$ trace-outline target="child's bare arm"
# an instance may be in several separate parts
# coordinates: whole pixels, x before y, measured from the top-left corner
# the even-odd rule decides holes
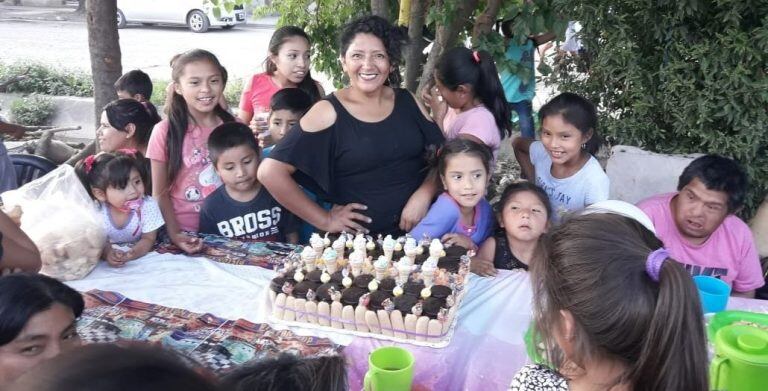
[[[143,233],[139,241],[135,244],[131,250],[126,253],[126,261],[134,260],[144,256],[151,251],[156,241],[157,231],[152,231],[147,233]]]
[[[204,243],[198,238],[190,237],[181,232],[178,222],[176,219],[172,203],[170,199],[170,185],[167,174],[167,163],[156,160],[151,160],[152,180],[152,184],[153,196],[159,205],[166,227],[169,237],[173,243],[186,253],[191,254],[201,251]]]
[[[472,257],[470,267],[470,271],[481,276],[494,276],[498,273],[493,264],[493,259],[495,256],[495,238],[490,237],[481,244],[476,256]]]
[[[531,161],[529,152],[530,146],[534,141],[533,139],[522,137],[517,137],[512,142],[513,150],[516,158],[521,168],[523,178],[530,180],[534,179],[534,167]]]

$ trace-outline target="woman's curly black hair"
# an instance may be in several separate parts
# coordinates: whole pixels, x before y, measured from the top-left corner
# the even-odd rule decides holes
[[[400,86],[402,79],[399,66],[402,62],[402,47],[408,43],[407,35],[402,30],[391,24],[385,19],[379,16],[373,15],[361,17],[350,22],[344,27],[340,37],[340,56],[344,56],[350,44],[357,34],[364,33],[372,34],[381,40],[386,50],[390,62],[392,66],[392,70],[385,85],[396,87]]]

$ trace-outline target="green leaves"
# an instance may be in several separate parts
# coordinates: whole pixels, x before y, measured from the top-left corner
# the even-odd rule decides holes
[[[582,40],[587,52],[579,56],[566,56],[556,63],[548,82],[560,90],[580,93],[592,99],[600,109],[600,131],[615,143],[633,144],[656,152],[673,153],[718,153],[738,159],[746,168],[751,180],[749,200],[743,214],[748,217],[768,190],[768,80],[766,72],[768,61],[768,5],[765,1],[707,0],[686,0],[675,2],[597,1],[554,0],[555,8],[571,19],[582,23]]]
[[[55,105],[50,97],[33,94],[20,99],[14,100],[11,105],[11,114],[13,118],[13,122],[28,126],[42,126],[49,125],[50,120],[54,113]]]
[[[221,18],[222,10],[226,11],[227,13],[231,13],[236,5],[241,6],[245,4],[247,0],[205,0],[203,4],[210,5],[215,18]]]

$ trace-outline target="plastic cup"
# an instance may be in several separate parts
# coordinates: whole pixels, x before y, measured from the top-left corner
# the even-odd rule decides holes
[[[714,313],[722,311],[726,309],[727,304],[731,291],[731,287],[726,283],[720,279],[709,276],[694,276],[693,278],[694,282],[698,289],[701,302],[704,313]]]
[[[413,372],[415,360],[411,352],[402,348],[393,346],[379,348],[373,351],[369,357],[369,369],[364,378],[364,391],[407,391],[411,390],[413,378]]]

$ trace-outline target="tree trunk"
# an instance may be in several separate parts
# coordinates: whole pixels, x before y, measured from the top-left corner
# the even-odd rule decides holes
[[[117,13],[116,0],[88,0],[86,4],[86,15],[88,34],[88,40],[94,89],[94,106],[97,129],[102,109],[105,105],[116,98],[114,83],[122,75],[121,53],[117,28],[116,11]]]
[[[472,34],[472,41],[475,42],[481,36],[490,33],[496,21],[501,5],[501,0],[487,0],[487,4],[484,10],[476,19]]]
[[[410,43],[406,50],[405,63],[406,61],[405,76],[405,87],[412,92],[416,93],[419,80],[418,77],[422,70],[423,58],[423,51],[427,43],[423,39],[423,30],[425,23],[426,12],[429,6],[430,0],[411,0],[410,5],[410,14],[408,20],[408,34]]]
[[[460,2],[455,14],[447,26],[442,25],[438,25],[435,40],[427,59],[427,61],[423,68],[417,91],[421,91],[430,81],[437,63],[440,57],[446,48],[450,48],[457,43],[459,33],[468,21],[470,16],[477,6],[478,0],[469,0]],[[443,6],[443,0],[438,0],[434,6],[439,8]]]
[[[390,20],[389,15],[388,0],[371,0],[370,2],[371,8],[371,14],[376,15],[383,17],[385,19]]]

